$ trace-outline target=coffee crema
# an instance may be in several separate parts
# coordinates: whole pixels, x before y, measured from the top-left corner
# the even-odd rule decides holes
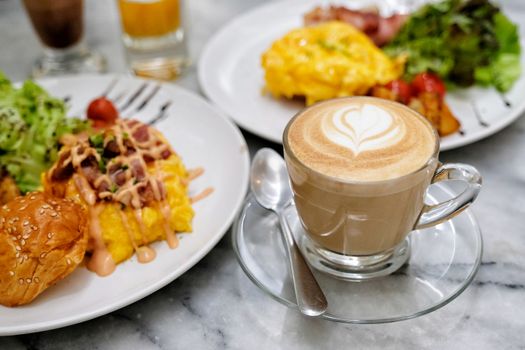
[[[351,97],[322,102],[303,111],[290,124],[287,135],[287,141],[292,152],[304,165],[323,174],[351,181],[380,181],[399,177],[413,172],[424,166],[435,152],[437,137],[429,123],[417,113],[395,102],[365,97]]]

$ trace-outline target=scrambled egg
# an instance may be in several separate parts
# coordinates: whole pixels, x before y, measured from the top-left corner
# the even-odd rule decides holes
[[[129,207],[122,210],[119,203],[106,202],[102,204],[103,208],[99,216],[99,221],[104,242],[115,263],[119,263],[131,257],[134,251],[130,236],[134,239],[135,245],[140,246],[156,241],[167,239],[163,226],[164,218],[159,208],[147,207],[140,209],[145,228],[144,234],[140,231],[133,209]],[[164,180],[171,215],[169,221],[170,228],[176,232],[191,232],[194,213],[187,192],[185,181],[187,177],[187,172],[180,158],[172,154],[167,160],[157,160],[162,172],[168,175]],[[83,205],[88,206],[81,198],[73,179],[69,179],[65,184],[64,197],[70,198]],[[130,233],[126,229],[119,211],[123,211],[126,216]],[[59,184],[47,184],[44,176],[44,188],[51,186],[59,186]],[[154,165],[147,168],[150,173],[154,173]],[[88,251],[92,250],[88,245]],[[59,190],[55,187],[53,191]]]
[[[262,65],[265,71],[266,90],[276,97],[292,98],[296,96],[304,96],[308,105],[318,101],[338,97],[366,94],[370,88],[377,84],[385,84],[392,80],[399,78],[403,72],[403,64],[402,59],[392,60],[377,47],[373,43],[366,35],[349,24],[334,21],[319,25],[292,30],[282,38],[276,41],[272,45],[262,56]]]

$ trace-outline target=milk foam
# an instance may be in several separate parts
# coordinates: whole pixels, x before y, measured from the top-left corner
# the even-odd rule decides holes
[[[331,141],[337,144],[350,149],[357,155],[361,152],[388,147],[394,145],[403,137],[404,131],[403,125],[388,111],[378,106],[366,103],[362,105],[350,105],[336,110],[328,111],[321,123],[321,128],[326,137]]]
[[[349,180],[364,181],[378,181],[398,177],[417,170],[427,163],[434,153],[437,145],[437,136],[429,122],[412,109],[392,101],[369,97],[352,97],[326,101],[308,108],[297,116],[288,127],[285,136],[289,148],[302,163],[311,168],[324,174]]]

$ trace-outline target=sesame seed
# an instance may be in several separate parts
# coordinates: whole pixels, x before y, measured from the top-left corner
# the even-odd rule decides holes
[[[4,210],[7,210],[8,209],[7,205],[5,205],[1,208]]]
[[[13,222],[15,222],[19,221],[19,217],[15,217],[11,220],[13,220]]]
[[[12,276],[14,276],[15,275],[14,271],[9,271],[9,275]]]
[[[54,212],[50,214],[52,218],[53,217],[57,217],[59,215],[55,212]]]
[[[17,235],[16,237],[19,241],[22,237],[21,235]]]
[[[22,250],[21,249],[21,247],[17,245],[16,247],[15,245],[15,249],[18,251]]]
[[[31,228],[34,232],[35,231],[38,229],[36,226],[32,225]]]
[[[32,200],[35,200],[37,198],[34,196],[30,196],[31,201]]]
[[[40,258],[43,258],[41,259],[45,258],[46,254],[47,253],[41,253],[40,256]]]
[[[27,209],[27,206],[23,206],[19,208],[19,211],[23,211]]]
[[[27,243],[26,242],[23,238],[20,243],[21,243],[22,247],[23,246]]]
[[[67,265],[71,265],[71,259],[67,258],[66,261]]]
[[[26,281],[29,285],[32,281],[32,279],[31,278],[27,278]]]
[[[39,212],[40,215],[43,215],[45,213],[44,209],[40,209]]]
[[[54,234],[51,232],[50,231],[47,235],[47,236],[50,240],[52,238]]]
[[[16,241],[18,239],[14,236],[11,237],[13,241]]]
[[[34,280],[35,283],[39,283],[40,281],[41,280],[37,277],[35,277]]]
[[[20,252],[17,251],[15,255],[16,259],[17,258],[20,256]]]
[[[47,205],[49,204],[45,204],[41,207],[44,209],[51,209],[51,206]]]
[[[22,236],[23,239],[28,239],[30,236],[30,234],[28,233]]]
[[[24,282],[23,278],[20,278],[18,281],[20,285],[24,284]]]
[[[28,226],[30,224],[28,220],[24,220],[23,222],[23,226]]]

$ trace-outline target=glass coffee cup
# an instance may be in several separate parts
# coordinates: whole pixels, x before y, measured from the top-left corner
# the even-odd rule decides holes
[[[319,270],[343,279],[362,280],[388,275],[401,267],[410,257],[409,233],[415,230],[436,225],[455,216],[476,199],[481,187],[481,176],[474,167],[464,164],[441,164],[438,159],[439,151],[439,136],[428,121],[410,108],[395,102],[369,97],[346,97],[318,103],[301,111],[288,123],[283,136],[284,153],[293,191],[296,208],[306,235],[300,237],[300,244],[310,264]],[[450,200],[437,204],[425,204],[426,191],[430,185],[443,180],[458,180],[466,183],[466,189]]]

